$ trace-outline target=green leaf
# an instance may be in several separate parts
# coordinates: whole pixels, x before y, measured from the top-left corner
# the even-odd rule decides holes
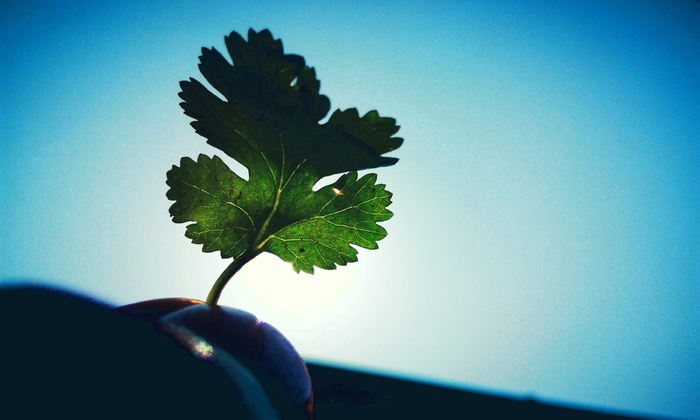
[[[398,159],[382,155],[398,148],[404,140],[393,136],[399,129],[394,119],[382,117],[374,110],[361,117],[355,108],[334,112],[325,123],[320,123],[330,110],[330,100],[320,92],[314,69],[307,66],[303,57],[284,53],[281,41],[275,40],[267,29],[258,33],[250,29],[247,42],[235,31],[225,38],[225,44],[234,64],[229,63],[216,49],[203,49],[199,67],[205,78],[222,96],[215,95],[196,79],[181,82],[181,105],[187,115],[195,120],[190,124],[208,143],[246,167],[249,175],[247,181],[237,175],[219,158],[200,155],[196,162],[186,157],[168,172],[168,198],[176,202],[169,209],[175,223],[195,222],[187,226],[186,235],[207,252],[220,251],[222,258],[251,258],[262,252],[270,252],[291,263],[296,271],[313,272],[314,267],[331,269],[357,260],[357,252],[351,245],[374,249],[387,232],[377,224],[393,216],[387,208],[392,195],[376,182],[376,175],[370,174],[358,179],[356,171],[393,165]],[[313,192],[313,187],[321,178],[342,173],[335,183]]]

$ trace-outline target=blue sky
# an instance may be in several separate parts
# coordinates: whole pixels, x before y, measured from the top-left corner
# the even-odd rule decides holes
[[[79,2],[9,1],[0,5],[0,126],[0,182],[2,211],[0,281],[5,284],[29,279],[62,286],[118,305],[168,295],[202,299],[227,263],[214,254],[204,254],[184,237],[184,226],[169,221],[164,173],[183,156],[217,153],[195,134],[178,105],[178,81],[199,76],[197,57],[202,46],[222,48],[225,34],[269,28],[289,52],[303,55],[316,72],[333,109],[356,107],[363,113],[373,109],[397,119],[406,144],[393,154],[402,160],[394,167],[378,169],[379,179],[394,195],[394,218],[384,224],[390,234],[376,251],[360,250],[358,263],[313,276],[297,275],[275,256],[262,256],[245,267],[226,289],[221,302],[255,313],[280,329],[308,359],[479,390],[634,413],[700,418],[700,222],[700,24],[700,2],[692,1],[535,1],[444,2],[390,1],[358,5],[352,2],[164,1]]]

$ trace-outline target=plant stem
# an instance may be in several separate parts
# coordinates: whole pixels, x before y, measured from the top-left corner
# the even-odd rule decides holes
[[[237,258],[224,270],[216,281],[209,293],[205,303],[211,305],[216,305],[224,288],[228,282],[243,266],[257,255],[257,254],[250,252],[245,252]]]

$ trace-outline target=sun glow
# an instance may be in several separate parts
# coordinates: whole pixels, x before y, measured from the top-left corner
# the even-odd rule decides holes
[[[281,313],[289,316],[310,317],[324,317],[336,312],[346,305],[351,300],[357,286],[357,278],[361,269],[357,263],[339,267],[335,270],[328,270],[316,269],[313,275],[304,273],[296,274],[289,265],[273,255],[265,253],[257,257],[247,265],[241,274],[240,285],[237,293],[242,299],[264,309],[264,313]]]

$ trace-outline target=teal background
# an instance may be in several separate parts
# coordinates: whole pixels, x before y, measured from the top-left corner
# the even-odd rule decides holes
[[[164,173],[183,156],[219,153],[194,133],[178,105],[179,80],[200,76],[197,65],[201,46],[222,48],[225,34],[268,28],[283,41],[287,52],[303,55],[315,69],[333,109],[357,107],[362,114],[373,109],[397,119],[406,144],[392,155],[401,159],[398,165],[376,171],[394,196],[394,218],[383,224],[390,233],[377,251],[360,250],[360,262],[312,276],[296,274],[275,256],[263,256],[246,266],[226,289],[221,302],[255,313],[280,329],[307,359],[470,389],[635,414],[700,418],[700,121],[700,1],[398,1],[372,2],[275,1],[4,1],[0,5],[0,211],[0,282],[4,285],[32,280],[59,286],[118,304],[174,295],[202,299],[227,262],[188,243],[182,226],[170,222]]]

